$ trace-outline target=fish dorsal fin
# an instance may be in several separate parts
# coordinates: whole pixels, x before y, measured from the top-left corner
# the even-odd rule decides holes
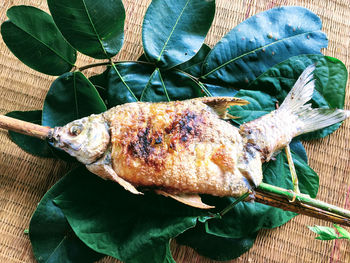
[[[174,194],[161,190],[155,190],[156,193],[162,195],[166,197],[170,197],[180,202],[193,207],[197,208],[206,209],[211,209],[216,207],[212,206],[206,204],[202,202],[201,197],[197,194]]]
[[[234,116],[230,115],[227,111],[227,109],[231,106],[242,106],[248,104],[249,102],[243,99],[232,97],[202,97],[197,99],[198,100],[210,107],[218,114],[220,118],[225,119],[235,118]]]

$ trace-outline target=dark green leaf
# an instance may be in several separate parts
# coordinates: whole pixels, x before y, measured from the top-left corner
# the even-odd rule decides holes
[[[44,102],[43,110],[42,123],[44,126],[55,127],[64,125],[71,121],[96,113],[100,113],[106,111],[106,107],[92,83],[79,71],[76,71],[63,74],[53,82],[48,92]]]
[[[143,53],[137,60],[137,61],[148,62],[149,62],[145,54]]]
[[[115,65],[120,75],[119,76],[115,70],[110,70],[108,74],[107,99],[109,107],[111,107],[130,102],[134,102],[136,101],[130,92],[126,87],[125,84],[130,88],[137,98],[140,98],[143,90],[146,86],[151,76],[155,69],[153,66],[141,63],[133,62],[124,62],[122,63],[116,63]]]
[[[135,255],[130,259],[126,260],[126,263],[143,263],[147,262],[158,263],[176,263],[173,258],[170,249],[170,242],[165,242],[165,243],[158,246],[152,247],[146,250],[144,250]]]
[[[296,139],[294,139],[289,145],[291,150],[301,158],[306,164],[308,163],[308,159],[307,154],[305,148],[304,148],[302,143]]]
[[[212,96],[225,96],[232,97],[236,95],[238,91],[230,87],[227,87],[216,85],[204,83],[205,84],[203,84]]]
[[[249,104],[242,106],[238,106],[230,107],[228,111],[232,115],[239,118],[232,120],[240,125],[242,124],[258,118],[262,116],[267,114],[276,109],[276,99],[265,93],[264,92],[247,90],[239,90],[234,96],[240,98],[247,100]]]
[[[202,46],[195,56],[193,57],[188,61],[177,66],[176,67],[176,68],[188,73],[193,76],[196,77],[200,77],[201,75],[201,70],[203,62],[206,57],[210,51],[211,50],[210,47],[205,44],[202,45]]]
[[[103,256],[95,252],[85,245],[74,233],[68,223],[60,208],[54,205],[53,200],[55,198],[64,190],[64,184],[69,184],[71,180],[71,176],[68,174],[51,188],[45,195],[39,204],[30,221],[29,235],[33,249],[34,255],[39,263],[76,263],[80,262],[83,263],[94,262]]]
[[[321,27],[321,22],[320,18],[310,11],[302,7],[292,6],[287,7],[278,7],[260,13],[244,21],[227,34],[221,41],[217,43],[207,57],[203,65],[203,74],[202,78],[205,82],[216,83],[221,83],[225,85],[232,85],[237,88],[246,88],[249,83],[272,66],[292,56],[303,54],[315,54],[320,53],[320,49],[326,47],[328,42],[324,33],[320,31]]]
[[[158,68],[156,68],[156,69],[152,74],[146,86],[143,90],[140,99],[140,101],[149,102],[159,102],[170,101],[169,94],[168,96],[167,90],[160,72]]]
[[[51,16],[41,10],[31,6],[14,6],[7,11],[7,15],[10,20],[3,23],[1,27],[1,33],[4,41],[8,47],[14,54],[18,58],[29,67],[46,74],[53,75],[60,75],[68,71],[73,67],[76,60],[76,52],[65,40],[55,25]]]
[[[143,45],[146,56],[149,61],[157,63],[157,66],[163,68],[170,68],[189,60],[196,54],[201,47],[212,22],[215,11],[215,0],[180,0],[176,1],[166,0],[153,0],[150,5],[144,17],[142,35]]]
[[[319,226],[315,225],[314,227],[310,227],[309,225],[309,229],[319,235],[319,236],[316,237],[316,239],[323,240],[328,240],[339,239],[339,237],[334,229],[330,227]]]
[[[162,245],[170,239],[185,231],[187,229],[195,226],[198,216],[204,215],[209,212],[192,208],[172,200],[150,193],[146,193],[142,196],[138,195],[134,195],[126,191],[114,182],[103,180],[82,168],[69,175],[69,184],[65,184],[65,190],[54,201],[63,211],[74,231],[81,240],[94,250],[124,260],[132,258],[140,252]]]
[[[174,101],[179,100],[184,100],[204,96],[204,92],[199,84],[186,74],[175,70],[173,71],[168,71],[162,72],[162,77],[169,96],[170,100]]]
[[[106,69],[103,73],[96,75],[91,76],[89,79],[89,80],[95,87],[102,99],[108,107],[107,103],[107,94],[108,80],[109,82],[108,75],[110,70],[110,66],[106,68]]]
[[[231,238],[220,237],[206,233],[204,228],[201,224],[195,228],[188,230],[177,238],[178,243],[192,247],[195,250],[200,254],[215,260],[230,260],[236,258],[240,256],[249,250],[253,245],[257,235],[257,233],[253,233],[237,239]]]
[[[170,100],[183,100],[201,96],[203,96],[203,93],[199,84],[186,74],[179,71],[166,71],[164,72],[154,68],[154,66],[142,63],[132,62],[123,62],[115,64],[120,76],[115,72],[117,71],[111,69],[108,74],[107,98],[109,107],[111,107],[129,102],[135,102],[134,98],[125,85],[126,84],[131,90],[135,94],[136,98],[140,99],[144,90],[145,90],[143,99],[147,99],[147,101],[168,101],[166,93],[167,93]],[[121,75],[123,79],[123,82],[120,77]]]
[[[47,0],[50,11],[57,26],[69,43],[81,52],[89,56],[99,59],[111,58],[118,53],[122,46],[124,38],[124,29],[125,11],[121,0],[97,1],[99,0]]]
[[[29,153],[37,156],[44,157],[53,157],[52,152],[47,142],[38,138],[33,137],[25,135],[11,131],[9,131],[9,135],[12,141],[17,144],[20,148]],[[40,109],[35,111],[13,111],[6,114],[6,116],[22,120],[41,125],[42,112]]]
[[[283,211],[283,210],[258,203],[241,202],[237,205],[221,219],[213,219],[207,222],[208,232],[215,235],[232,238],[240,238],[253,233],[263,228],[275,228],[285,223],[295,216],[295,213]],[[266,183],[278,186],[287,189],[293,189],[289,167],[284,152],[276,156],[276,161],[271,161],[263,165],[264,181]],[[319,183],[317,174],[312,170],[302,158],[292,152],[293,159],[298,177],[300,190],[314,198],[317,193]],[[219,211],[234,201],[234,198],[217,198],[206,196],[205,202],[216,206]]]
[[[316,62],[316,68],[314,72],[314,76],[316,80],[316,88],[311,102],[313,107],[332,108],[344,108],[345,91],[348,73],[343,63],[337,59],[321,55],[299,55],[291,58],[271,68],[266,72],[260,76],[247,87],[251,89],[263,91],[275,97],[282,103],[284,99],[293,86],[296,81],[306,67]],[[322,138],[336,130],[341,124],[336,124],[318,131],[303,135],[299,138],[306,139],[311,139]]]

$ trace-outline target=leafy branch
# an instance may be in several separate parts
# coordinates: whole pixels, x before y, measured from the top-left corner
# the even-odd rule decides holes
[[[23,63],[42,73],[58,76],[49,89],[42,110],[27,112],[12,112],[7,115],[35,123],[29,130],[41,127],[39,134],[45,136],[50,131],[39,125],[54,127],[91,114],[103,112],[114,106],[129,102],[181,100],[204,96],[236,96],[247,100],[251,103],[242,107],[232,107],[229,114],[239,117],[233,121],[239,124],[252,120],[275,109],[275,101],[282,101],[304,68],[317,61],[315,76],[317,83],[312,103],[318,107],[343,108],[347,75],[346,69],[342,62],[334,58],[323,56],[319,51],[327,46],[326,36],[321,30],[321,22],[317,15],[302,7],[279,7],[261,13],[246,20],[233,29],[211,49],[203,43],[213,20],[215,11],[215,1],[189,0],[153,0],[144,17],[142,30],[143,56],[137,61],[116,61],[112,59],[120,50],[124,40],[125,11],[122,1],[48,0],[50,15],[34,7],[16,6],[7,11],[8,20],[1,25],[1,33],[4,41],[9,48]],[[86,263],[102,256],[95,251],[124,260],[133,258],[133,262],[173,262],[169,249],[169,239],[176,238],[182,243],[195,247],[197,251],[211,258],[228,260],[239,256],[252,246],[259,230],[263,228],[273,228],[284,224],[296,215],[271,206],[286,208],[291,211],[334,220],[338,223],[348,224],[348,212],[315,200],[319,184],[317,174],[308,166],[305,148],[296,140],[290,145],[302,195],[289,192],[293,187],[286,155],[282,153],[276,156],[276,160],[263,165],[264,181],[257,190],[256,197],[260,203],[245,203],[230,197],[218,198],[207,196],[203,197],[207,203],[217,207],[211,214],[181,205],[155,195],[147,194],[141,198],[130,195],[114,184],[103,181],[82,168],[72,170],[45,195],[33,216],[29,232],[35,255],[39,262],[49,260],[48,255],[52,255],[56,261],[74,261],[82,254]],[[10,138],[27,152],[40,156],[66,158],[62,153],[55,151],[46,143],[11,131]],[[76,68],[75,63],[78,51],[93,58],[107,60]],[[324,137],[338,128],[339,124],[301,137],[307,140]],[[87,78],[81,71],[98,66],[107,66],[102,74]],[[65,254],[73,245],[76,255]],[[212,242],[221,246],[215,250],[211,246]],[[123,202],[110,202],[110,200],[123,200]],[[304,22],[300,26],[300,16]]]
[[[314,227],[309,226],[309,229],[314,232],[318,235],[315,239],[324,240],[345,239],[350,240],[350,233],[345,229],[335,224],[334,223],[334,228],[322,226],[316,226],[318,225],[312,226]]]

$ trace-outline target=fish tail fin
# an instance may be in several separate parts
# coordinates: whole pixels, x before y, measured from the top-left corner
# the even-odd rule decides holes
[[[313,64],[305,69],[281,105],[278,109],[255,120],[241,125],[240,132],[247,140],[252,145],[260,152],[262,161],[269,161],[274,153],[289,144],[293,137],[327,127],[344,120],[350,116],[350,111],[338,109],[328,109],[322,108],[312,109],[310,104],[306,104],[312,97],[315,86],[315,80],[313,74],[316,65]]]
[[[285,110],[297,117],[296,123],[298,132],[295,136],[324,128],[344,120],[350,116],[350,111],[338,109],[330,109],[320,108],[312,109],[310,104],[306,104],[312,97],[314,91],[315,85],[315,81],[313,73],[315,69],[315,64],[311,64],[313,65],[308,66],[300,76],[295,84],[283,102],[278,110],[283,111]]]

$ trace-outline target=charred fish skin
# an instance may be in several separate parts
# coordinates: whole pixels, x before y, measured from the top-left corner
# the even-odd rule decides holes
[[[200,99],[165,103],[130,103],[115,108],[105,113],[105,118],[109,121],[110,125],[112,152],[112,166],[119,176],[135,185],[159,188],[172,193],[203,193],[220,196],[238,196],[252,189],[251,177],[257,178],[253,181],[260,182],[262,178],[261,167],[253,172],[245,171],[246,165],[239,163],[252,159],[243,159],[243,142],[238,129],[220,118],[212,108],[205,104]],[[255,159],[260,162],[260,157],[258,152]]]

